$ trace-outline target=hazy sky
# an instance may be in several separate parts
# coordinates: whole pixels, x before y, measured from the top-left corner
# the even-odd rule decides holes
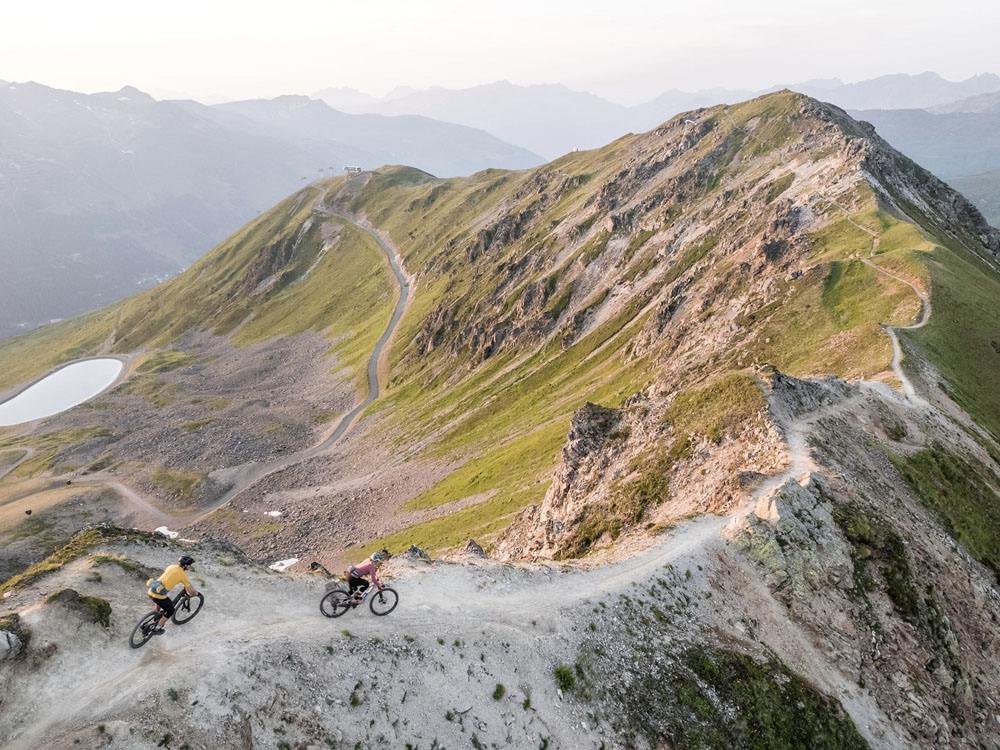
[[[41,83],[81,91],[115,90],[127,83],[146,90],[182,92],[199,96],[219,93],[235,98],[311,92],[328,86],[349,86],[380,94],[397,85],[462,87],[503,79],[521,84],[559,82],[627,102],[649,98],[667,88],[756,88],[820,77],[839,77],[849,81],[895,72],[937,71],[951,80],[1000,69],[996,32],[1000,25],[1000,4],[992,0],[715,0],[615,0],[607,2],[556,0],[352,0],[209,0],[156,3],[116,0],[51,0],[45,3],[10,2],[0,1],[0,79]]]

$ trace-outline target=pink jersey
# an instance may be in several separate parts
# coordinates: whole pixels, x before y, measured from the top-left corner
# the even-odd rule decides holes
[[[370,558],[361,563],[352,567],[354,571],[361,576],[371,575],[373,583],[380,586],[380,582],[376,574],[376,565]]]

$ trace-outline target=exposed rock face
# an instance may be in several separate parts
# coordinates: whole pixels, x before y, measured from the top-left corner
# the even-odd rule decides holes
[[[765,581],[779,596],[806,599],[819,590],[829,585],[850,587],[852,572],[849,543],[837,532],[837,525],[833,518],[830,488],[820,474],[811,473],[799,481],[791,478],[770,494],[761,498],[752,512],[742,516],[732,533],[737,547],[766,569]]]
[[[467,553],[466,554],[477,557],[486,557],[485,552],[482,547],[474,540],[470,538],[463,550]]]
[[[561,539],[579,514],[589,495],[589,485],[581,474],[593,474],[596,464],[608,464],[608,457],[601,452],[615,427],[620,424],[624,416],[622,411],[603,407],[589,402],[574,413],[566,444],[562,451],[562,460],[542,505],[525,509],[493,554],[502,559],[520,559],[551,558],[558,552]]]
[[[545,559],[575,556],[586,548],[606,546],[641,522],[641,527],[655,531],[684,516],[699,512],[724,512],[746,501],[746,484],[759,474],[775,472],[785,460],[783,440],[765,409],[740,420],[715,437],[679,432],[664,420],[670,399],[637,396],[620,409],[611,409],[588,402],[574,414],[558,468],[542,503],[525,509],[500,540],[491,554],[500,559]],[[580,534],[591,537],[581,547]]]
[[[401,554],[403,558],[412,562],[418,562],[431,563],[432,561],[431,557],[422,549],[412,544],[406,551]]]

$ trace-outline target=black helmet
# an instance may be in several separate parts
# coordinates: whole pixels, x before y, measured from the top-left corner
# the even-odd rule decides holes
[[[190,555],[184,555],[179,558],[179,565],[182,567],[187,567],[193,565],[195,561]]]

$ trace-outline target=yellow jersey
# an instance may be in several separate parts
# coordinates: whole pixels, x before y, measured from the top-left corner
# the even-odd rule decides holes
[[[153,587],[154,579],[151,579],[146,583],[149,588],[148,594],[154,598],[163,599],[167,598],[169,591],[179,583],[183,583],[186,587],[190,587],[190,582],[186,573],[183,568],[179,565],[174,564],[167,567],[164,572],[157,580],[167,592],[166,594],[155,592]]]

